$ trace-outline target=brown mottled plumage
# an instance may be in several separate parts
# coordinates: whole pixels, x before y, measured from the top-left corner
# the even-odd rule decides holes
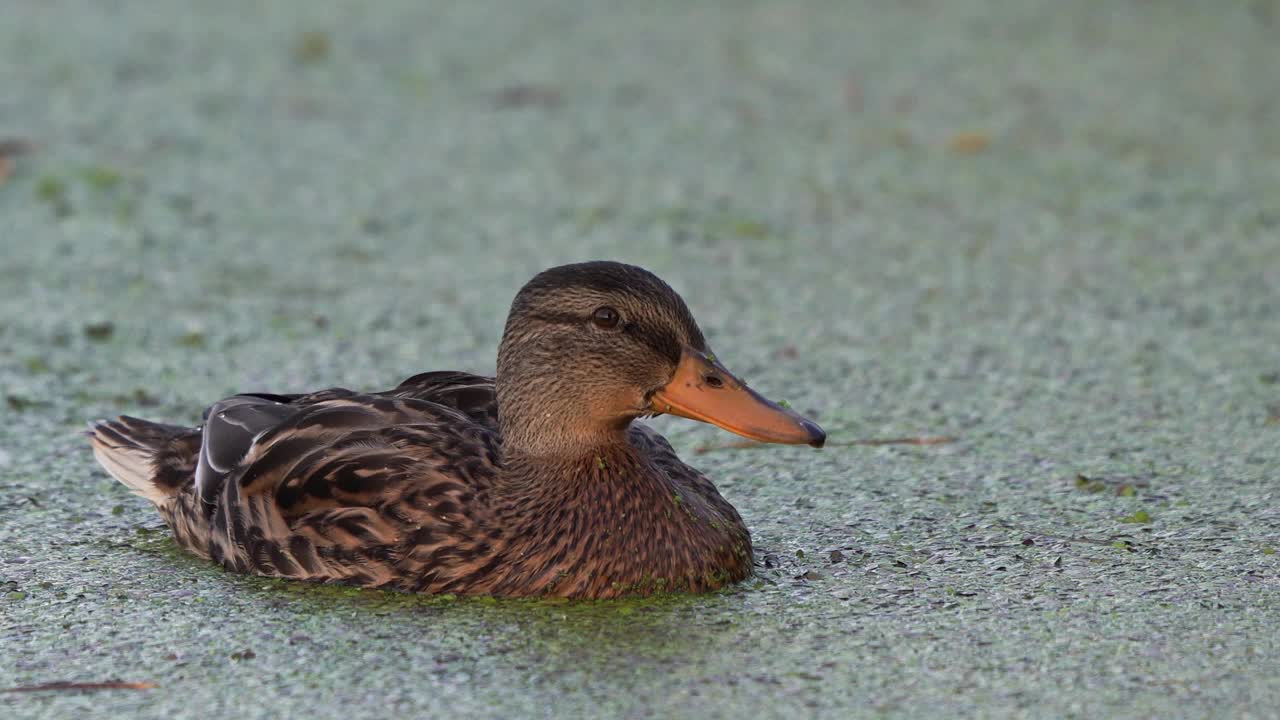
[[[683,464],[663,437],[632,419],[667,412],[707,421],[759,440],[820,445],[825,437],[816,425],[756,395],[715,360],[681,298],[657,277],[637,267],[599,261],[553,268],[537,276],[516,295],[501,344],[496,379],[454,372],[431,372],[412,377],[393,390],[366,394],[337,388],[304,395],[241,394],[212,405],[198,429],[164,425],[125,416],[96,424],[90,434],[97,459],[113,476],[156,505],[183,547],[239,572],[423,592],[519,596],[610,597],[667,590],[706,591],[749,576],[752,566],[751,538],[738,514],[703,474]]]

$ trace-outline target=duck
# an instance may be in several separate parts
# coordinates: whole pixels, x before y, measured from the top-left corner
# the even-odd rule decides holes
[[[728,370],[711,349],[681,296],[651,271],[609,260],[556,266],[535,276],[515,294],[500,343],[494,377],[442,370],[414,375],[390,390],[364,393],[337,387],[304,394],[243,393],[213,403],[195,428],[121,416],[91,424],[88,434],[96,461],[114,478],[155,506],[180,547],[238,573],[431,594],[593,599],[718,590],[753,574],[753,546],[745,521],[705,474],[683,463],[667,440],[640,420],[665,414],[701,421],[762,443],[823,445],[827,434],[814,422],[785,405],[768,400]]]

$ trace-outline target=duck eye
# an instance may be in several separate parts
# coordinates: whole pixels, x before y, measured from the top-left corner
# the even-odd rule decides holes
[[[603,306],[596,309],[592,315],[592,320],[595,325],[603,329],[613,329],[617,327],[621,319],[619,313],[611,307]]]

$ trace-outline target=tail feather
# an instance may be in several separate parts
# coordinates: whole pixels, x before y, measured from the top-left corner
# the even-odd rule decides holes
[[[96,459],[113,477],[139,495],[159,506],[171,500],[193,479],[200,445],[200,432],[190,428],[156,423],[128,416],[121,416],[115,419],[93,423],[88,433]]]

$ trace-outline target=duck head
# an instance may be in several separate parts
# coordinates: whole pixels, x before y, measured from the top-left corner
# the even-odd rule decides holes
[[[504,446],[537,455],[571,453],[625,441],[627,425],[636,417],[670,414],[706,422],[751,439],[774,443],[824,445],[825,433],[818,425],[789,409],[764,398],[731,373],[708,348],[705,339],[681,297],[661,279],[639,267],[613,262],[589,262],[555,267],[537,275],[519,291],[512,304],[499,350],[496,384]]]

